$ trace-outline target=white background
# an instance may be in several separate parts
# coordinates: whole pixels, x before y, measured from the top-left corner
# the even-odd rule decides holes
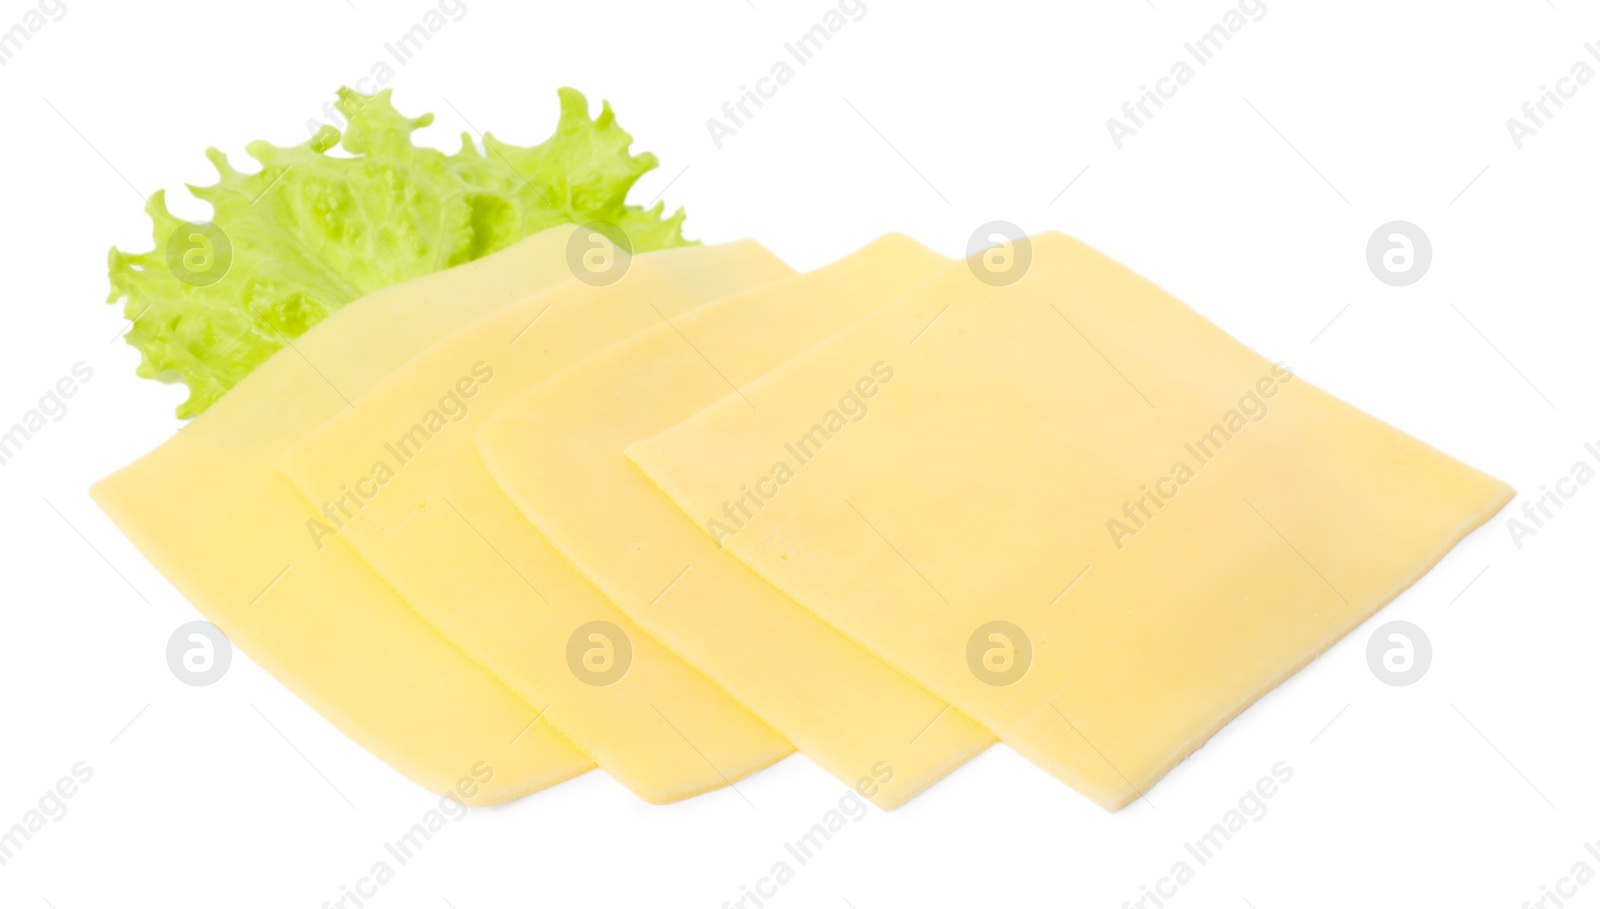
[[[1226,2],[922,3],[875,0],[719,151],[705,124],[829,9],[826,0],[512,4],[465,0],[466,10],[391,80],[401,110],[439,115],[422,140],[453,149],[466,118],[510,141],[537,142],[554,126],[558,85],[611,100],[623,125],[664,162],[637,190],[688,208],[690,234],[711,242],[752,235],[799,269],[818,266],[892,230],[957,256],[978,224],[997,219],[1075,234],[1153,279],[1271,359],[1288,360],[1302,376],[1530,494],[1566,475],[1600,433],[1594,393],[1600,82],[1588,84],[1518,150],[1505,121],[1600,43],[1600,14],[1575,1],[1289,3],[1275,0],[1119,151],[1105,123],[1228,9]],[[319,907],[356,881],[435,800],[362,751],[245,658],[208,689],[180,685],[163,658],[168,635],[196,615],[89,501],[87,486],[168,438],[181,390],[137,379],[118,309],[106,306],[105,249],[150,247],[141,195],[213,180],[201,149],[212,143],[240,159],[247,140],[299,143],[338,84],[355,82],[429,7],[425,1],[67,3],[2,69],[0,424],[11,425],[78,360],[95,370],[69,409],[0,469],[0,827],[10,827],[78,760],[94,777],[0,873],[0,905],[64,909],[118,905]],[[904,808],[853,822],[766,905],[836,907],[1014,904],[1117,907],[1137,898],[1276,761],[1294,767],[1293,781],[1169,902],[1180,907],[1523,906],[1584,861],[1599,874],[1600,786],[1596,781],[1596,484],[1582,489],[1543,531],[1515,546],[1502,513],[1376,618],[1243,715],[1130,809],[1111,816],[998,745]],[[598,772],[505,807],[475,811],[439,835],[368,906],[473,909],[553,905],[717,907],[740,897],[845,790],[799,755],[726,790],[668,807],[649,807]],[[1371,629],[1396,618],[1423,626],[1435,647],[1431,671],[1410,688],[1380,684],[1364,659]],[[1435,248],[1431,271],[1409,288],[1380,284],[1364,261],[1369,234],[1394,218],[1420,224]],[[22,20],[29,3],[2,0],[0,30]],[[1569,905],[1600,906],[1598,880]]]

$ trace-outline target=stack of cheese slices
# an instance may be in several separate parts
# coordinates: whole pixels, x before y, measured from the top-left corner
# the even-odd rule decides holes
[[[1127,805],[1244,708],[1394,598],[1513,495],[1507,486],[1340,402],[1249,350],[1158,288],[1080,243],[1056,233],[1032,237],[1026,270],[996,281],[992,255],[954,262],[893,234],[817,271],[798,275],[755,242],[573,258],[584,228],[551,228],[493,256],[369,295],[339,310],[261,366],[167,443],[94,487],[93,496],[169,580],[244,651],[362,745],[420,784],[444,793],[482,764],[495,771],[474,802],[511,800],[598,766],[648,801],[665,803],[731,784],[797,750],[885,809],[904,802],[999,739],[1108,810]]]

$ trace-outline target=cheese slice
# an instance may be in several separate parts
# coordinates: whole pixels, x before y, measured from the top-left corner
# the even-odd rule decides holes
[[[705,301],[795,274],[753,241],[685,248],[637,256],[619,282],[595,286],[577,282],[501,309],[440,341],[286,451],[279,467],[327,518],[323,532],[353,547],[430,623],[525,698],[618,780],[648,801],[666,802],[725,785],[792,752],[792,745],[638,628],[561,557],[503,494],[477,455],[472,433],[504,403],[571,362]]]
[[[898,805],[994,742],[990,733],[790,600],[705,536],[627,460],[622,449],[680,421],[895,298],[949,262],[903,236],[891,235],[826,268],[707,304],[576,364],[502,408],[478,433],[478,446],[491,473],[528,518],[631,619],[717,682],[820,765],[886,809]]]
[[[765,377],[696,416],[630,449],[631,457],[707,533],[789,595],[997,733],[1002,740],[1109,810],[1134,800],[1235,715],[1393,598],[1511,498],[1511,489],[1331,397],[1255,354],[1153,285],[1073,239],[1049,233],[1032,239],[1032,268],[1016,283],[985,282],[986,256],[953,265],[915,292]],[[858,382],[874,396],[857,402]]]
[[[92,496],[159,571],[238,647],[351,738],[410,778],[435,792],[472,790],[457,784],[482,762],[493,771],[492,780],[465,800],[482,804],[510,799],[570,777],[594,766],[568,740],[537,720],[538,712],[425,623],[353,553],[340,545],[317,547],[305,526],[312,514],[297,491],[278,474],[273,463],[291,441],[343,409],[367,387],[451,330],[502,304],[572,277],[564,261],[573,227],[546,230],[490,257],[368,295],[345,306],[261,365],[213,406],[152,452],[94,486]]]

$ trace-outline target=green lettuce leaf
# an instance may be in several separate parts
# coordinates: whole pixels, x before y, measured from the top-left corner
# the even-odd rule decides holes
[[[455,155],[413,144],[412,132],[432,122],[432,114],[407,119],[392,106],[389,89],[369,97],[344,87],[336,104],[349,123],[343,133],[327,125],[304,144],[283,148],[258,140],[245,148],[261,167],[249,174],[234,169],[220,150],[206,152],[220,176],[216,184],[188,189],[212,207],[211,222],[188,223],[169,212],[162,191],[151,194],[146,209],[153,223],[154,250],[133,254],[110,250],[111,303],[126,300],[127,341],[142,353],[139,376],[188,385],[190,396],[177,410],[181,419],[201,413],[268,357],[339,307],[372,291],[488,255],[540,230],[563,223],[599,223],[621,226],[636,253],[688,244],[681,232],[683,211],[667,216],[661,203],[648,210],[624,201],[635,181],[658,163],[653,154],[630,155],[631,136],[618,126],[608,104],[591,120],[585,96],[572,89],[560,90],[560,118],[555,134],[536,147],[507,146],[485,133],[481,151],[466,133]],[[338,144],[349,156],[326,154]]]

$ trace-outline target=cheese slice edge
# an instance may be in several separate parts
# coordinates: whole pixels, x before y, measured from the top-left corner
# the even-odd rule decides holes
[[[564,257],[573,228],[557,226],[483,259],[368,295],[341,308],[266,362],[167,442],[93,486],[91,496],[171,584],[250,657],[356,742],[421,786],[480,805],[516,798],[588,770],[594,763],[563,736],[538,721],[536,711],[420,619],[352,553],[336,546],[318,550],[304,527],[312,515],[297,492],[278,475],[272,462],[290,442],[345,406],[346,401],[446,332],[499,305],[570,279]]]
[[[570,362],[718,296],[795,274],[753,241],[655,252],[633,257],[620,280],[599,286],[575,282],[496,311],[434,344],[284,452],[278,467],[314,508],[328,515],[326,533],[352,548],[426,620],[531,704],[621,783],[649,802],[667,802],[725,786],[789,754],[793,746],[629,620],[564,560],[506,498],[481,461],[471,437],[476,427],[504,403]]]
[[[1108,809],[1133,801],[1230,719],[1394,597],[1511,498],[1506,486],[1361,413],[1257,356],[1159,289],[1075,240],[1045,234],[1032,239],[1032,269],[1015,284],[993,286],[978,279],[983,259],[954,265],[905,299],[743,389],[754,408],[726,400],[628,450],[631,457],[689,516],[780,589],[992,730],[1028,757]],[[711,525],[743,482],[771,473],[773,459],[807,438],[823,442],[774,501],[724,534]],[[878,362],[893,374],[863,423],[828,424],[834,390]]]
[[[898,806],[993,742],[992,734],[794,603],[703,535],[623,454],[623,448],[688,416],[879,307],[931,275],[948,261],[901,235],[888,235],[828,267],[706,304],[566,368],[501,409],[478,432],[478,446],[498,484],[555,546],[624,612],[794,742],[800,751],[884,809]],[[849,399],[865,420],[874,390],[851,389]],[[750,492],[746,507],[760,507],[761,494]]]

